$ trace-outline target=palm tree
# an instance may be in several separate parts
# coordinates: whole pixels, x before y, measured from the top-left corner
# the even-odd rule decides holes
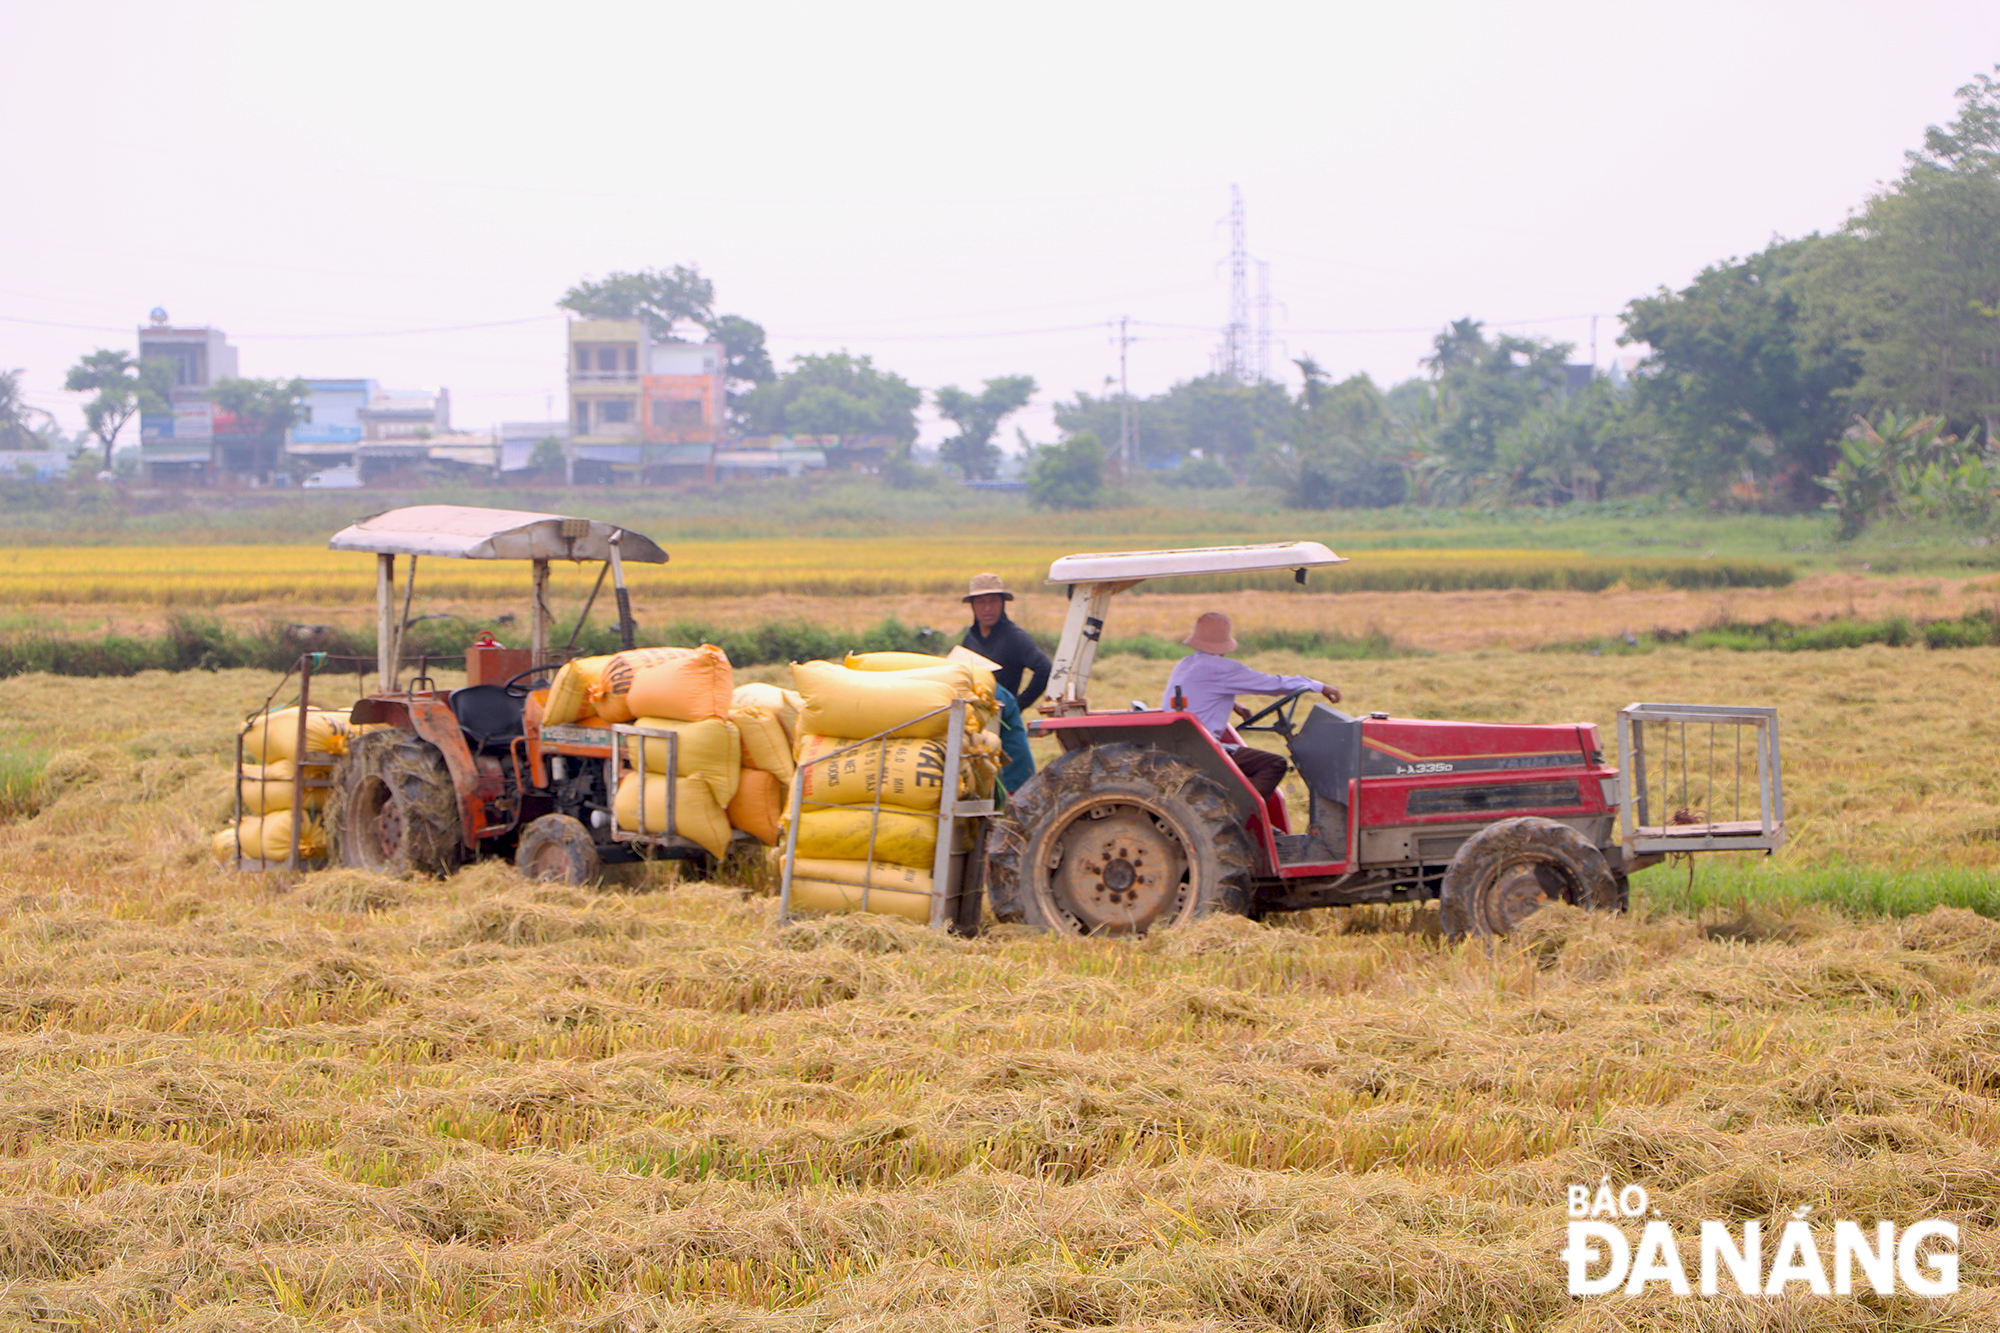
[[[45,428],[55,420],[50,412],[25,403],[20,383],[24,370],[0,371],[0,449],[13,450],[29,449],[43,442],[41,431],[30,421],[39,415]]]

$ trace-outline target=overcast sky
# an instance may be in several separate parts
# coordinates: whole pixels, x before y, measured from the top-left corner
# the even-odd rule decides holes
[[[1600,364],[1618,354],[1616,313],[1627,300],[1783,236],[1836,227],[1954,107],[1953,90],[2000,59],[2000,4],[1985,2],[1606,4],[642,4],[62,3],[0,0],[6,207],[0,209],[0,368],[24,367],[29,399],[81,424],[62,370],[94,346],[130,347],[149,308],[228,332],[248,376],[367,376],[387,387],[449,386],[458,427],[564,416],[561,292],[581,276],[683,262],[714,279],[721,308],[764,323],[776,356],[848,348],[927,388],[1029,372],[1043,388],[1020,425],[1051,439],[1048,404],[1118,372],[1108,320],[1132,316],[1132,390],[1147,394],[1208,370],[1227,313],[1230,187],[1242,189],[1251,255],[1268,263],[1278,366],[1308,352],[1337,375],[1407,378],[1444,322],[1463,315],[1589,347],[1594,312]]]

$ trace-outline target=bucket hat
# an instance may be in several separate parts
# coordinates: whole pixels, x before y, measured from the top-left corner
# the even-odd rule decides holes
[[[975,597],[983,595],[998,595],[1008,601],[1014,600],[1015,594],[1004,587],[1003,579],[996,573],[987,572],[977,574],[972,577],[968,594],[962,598],[962,602],[969,602]]]
[[[1181,641],[1185,645],[1192,647],[1199,651],[1217,654],[1224,654],[1234,651],[1239,644],[1233,636],[1231,619],[1222,612],[1208,612],[1199,615],[1193,632]]]

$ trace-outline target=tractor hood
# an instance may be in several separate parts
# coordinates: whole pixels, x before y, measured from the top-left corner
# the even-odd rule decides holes
[[[1362,777],[1436,775],[1479,772],[1504,772],[1584,766],[1602,755],[1594,724],[1536,725],[1491,724],[1370,717],[1362,722]]]
[[[613,535],[623,532],[618,549],[623,562],[667,563],[668,553],[646,537],[600,521],[552,514],[463,506],[427,505],[395,509],[371,516],[340,531],[329,542],[330,549],[384,554],[479,559],[608,561]]]

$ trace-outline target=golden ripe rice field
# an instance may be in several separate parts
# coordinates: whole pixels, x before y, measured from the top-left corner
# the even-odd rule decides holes
[[[46,752],[39,812],[0,828],[0,1325],[81,1333],[490,1329],[576,1333],[1047,1333],[1088,1328],[1151,1333],[1707,1329],[1832,1333],[1993,1329],[1999,1321],[2000,924],[1949,907],[1889,920],[1759,900],[1690,915],[1666,909],[1679,867],[1646,871],[1623,918],[1550,909],[1499,948],[1444,942],[1408,909],[1321,912],[1259,924],[1229,917],[1138,942],[1053,939],[1002,928],[970,942],[859,916],[778,925],[769,896],[707,883],[617,893],[528,884],[491,862],[439,883],[331,870],[290,882],[211,869],[202,845],[227,805],[230,727],[276,683],[256,672],[84,680],[31,676],[0,681],[0,749]],[[1666,651],[1631,659],[1487,652],[1343,664],[1339,679],[1357,708],[1489,720],[1598,721],[1633,697],[1779,704],[1795,840],[1742,881],[2000,867],[2000,649],[1936,653],[1874,647],[1797,656]],[[1772,1238],[1793,1216],[1959,1225],[1959,1294],[1720,1296],[1569,1297],[1562,1258],[1567,1187],[1606,1179],[1645,1186],[1660,1217],[1691,1238],[1703,1219],[1759,1220]],[[1098,701],[1157,695],[1167,664],[1119,657],[1100,664]],[[1261,668],[1317,670],[1304,659],[1265,654]]]
[[[819,596],[955,593],[973,570],[996,570],[1017,587],[1040,587],[1054,558],[1076,551],[1079,543],[1039,537],[1014,540],[983,535],[955,538],[888,536],[669,542],[672,564],[630,567],[630,583],[643,596],[712,598],[777,592]],[[368,602],[374,597],[374,570],[367,556],[310,545],[17,547],[0,552],[0,605],[125,604],[196,608],[279,600],[318,605]],[[1345,565],[1315,572],[1309,586],[1323,591],[1439,591],[1506,588],[1596,590],[1618,586],[1780,587],[1793,577],[1789,566],[1757,561],[1610,558],[1569,551],[1487,550],[1356,551]],[[428,596],[465,599],[518,594],[526,578],[515,562],[427,560],[420,565],[419,588]],[[1178,580],[1175,587],[1189,592],[1287,586],[1289,574]],[[594,566],[558,569],[557,590],[580,597],[597,574]],[[1171,545],[1183,539],[1120,535],[1117,550]]]

